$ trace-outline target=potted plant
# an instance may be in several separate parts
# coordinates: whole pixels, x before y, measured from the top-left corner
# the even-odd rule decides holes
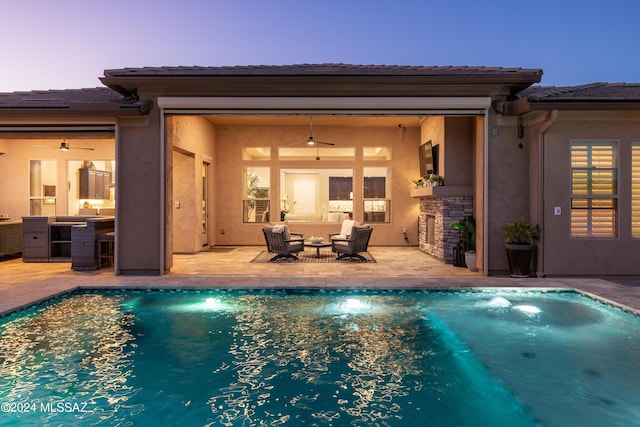
[[[444,185],[444,178],[440,175],[432,175],[429,177],[429,181],[432,186],[435,186]]]
[[[424,186],[424,180],[423,178],[419,178],[417,179],[411,179],[411,182],[414,184],[415,188],[419,188]]]
[[[518,221],[508,223],[503,229],[505,233],[505,244],[511,277],[529,277],[531,270],[531,263],[534,247],[540,236],[540,229],[538,225],[533,225],[525,221],[521,216]]]
[[[470,271],[477,271],[476,237],[476,226],[475,219],[473,216],[469,216],[462,221],[451,222],[451,226],[460,232],[460,240],[464,248],[465,264]]]

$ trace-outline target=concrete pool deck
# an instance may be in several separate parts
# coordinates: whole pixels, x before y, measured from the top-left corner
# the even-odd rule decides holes
[[[104,269],[92,272],[78,272],[71,270],[71,263],[23,263],[21,258],[0,261],[0,313],[6,313],[78,288],[152,288],[156,287],[179,288],[261,288],[265,287],[286,288],[338,288],[342,287],[436,289],[489,287],[512,288],[551,288],[576,289],[601,298],[640,314],[640,278],[621,280],[609,280],[589,278],[534,278],[520,279],[498,276],[485,277],[478,273],[442,263],[425,254],[415,247],[371,247],[370,252],[376,259],[377,263],[250,263],[264,247],[219,248],[191,255],[174,255],[174,264],[169,274],[162,276],[115,276],[112,269]]]

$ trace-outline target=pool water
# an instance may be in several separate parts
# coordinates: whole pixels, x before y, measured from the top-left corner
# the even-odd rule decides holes
[[[0,425],[203,426],[565,426],[640,426],[640,321],[637,317],[574,292],[547,292],[496,290],[441,292],[429,291],[382,292],[366,291],[152,291],[96,291],[78,292],[0,319]]]

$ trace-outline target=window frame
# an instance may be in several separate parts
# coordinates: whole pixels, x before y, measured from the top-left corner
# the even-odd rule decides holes
[[[619,238],[619,173],[619,140],[571,140],[570,146],[570,238],[578,240],[590,239],[599,240],[614,240]],[[598,235],[596,229],[594,232],[594,213],[599,209],[592,206],[600,202],[611,201],[610,211],[612,212],[610,235]],[[599,167],[593,164],[594,160],[594,147],[603,146],[611,147],[611,167]],[[602,182],[602,178],[594,177],[593,171],[603,172],[611,171],[611,194],[598,194],[597,187],[594,193],[594,182]],[[579,211],[585,211],[587,217],[585,222],[586,234],[576,234],[573,227],[577,224],[574,217]],[[587,164],[583,166],[574,166],[575,158],[574,147],[583,146],[586,151],[586,158]],[[585,194],[576,193],[575,184],[576,172],[583,172],[586,188]],[[579,201],[586,202],[587,206],[583,208],[575,207]]]
[[[245,165],[242,168],[243,180],[242,193],[243,191],[242,204],[242,222],[246,224],[267,223],[271,221],[271,196],[272,188],[270,176],[272,168],[268,165]],[[267,169],[266,177],[269,177],[266,186],[257,186],[250,190],[248,185],[249,172],[250,168],[252,174],[254,169]],[[260,212],[260,219],[258,219],[258,205],[267,208]],[[255,208],[254,220],[250,221],[252,212]],[[258,192],[258,194],[251,196],[250,191]],[[268,212],[268,217],[263,218],[264,212]],[[266,190],[266,197],[260,194]]]
[[[362,195],[363,193],[362,208],[363,220],[368,223],[390,224],[392,220],[391,213],[392,204],[390,195],[391,191],[391,166],[376,166],[366,165],[362,167],[363,179],[363,184]],[[380,196],[368,186],[374,186],[377,179],[382,179],[384,195]],[[385,169],[384,175],[372,174],[374,169]],[[378,209],[383,205],[383,210]],[[379,216],[383,213],[381,220]]]
[[[631,142],[630,189],[630,233],[631,239],[640,239],[640,140],[632,140]]]

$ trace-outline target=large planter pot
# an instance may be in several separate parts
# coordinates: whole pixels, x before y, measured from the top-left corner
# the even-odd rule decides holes
[[[465,252],[465,263],[468,269],[473,272],[478,271],[477,266],[477,256],[476,252],[472,251],[469,251]]]
[[[530,277],[530,272],[531,260],[534,246],[530,244],[505,244],[511,277],[520,278]]]

